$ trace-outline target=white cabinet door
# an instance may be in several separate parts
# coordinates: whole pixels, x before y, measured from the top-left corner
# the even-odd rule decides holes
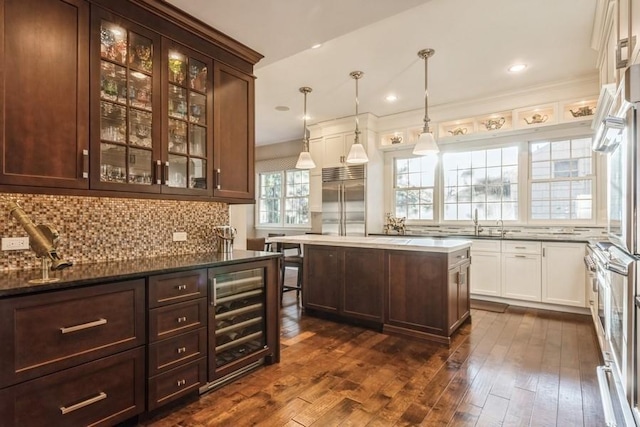
[[[487,295],[494,296],[500,296],[501,292],[501,252],[485,252],[471,251],[471,258],[470,289],[471,294]]]
[[[543,250],[542,269],[542,302],[581,307],[585,307],[586,292],[585,285],[585,269],[583,261],[585,253],[585,245],[581,243],[565,243],[547,242],[542,245]]]
[[[344,135],[333,135],[335,136],[324,137],[324,162],[323,167],[332,167],[341,166],[346,159],[345,144],[345,139]]]
[[[540,255],[528,254],[503,253],[502,258],[502,296],[510,298],[533,301],[541,301],[541,262]]]

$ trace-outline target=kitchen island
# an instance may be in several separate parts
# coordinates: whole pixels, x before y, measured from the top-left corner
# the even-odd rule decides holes
[[[470,317],[469,296],[470,240],[445,240],[398,237],[375,237],[308,235],[272,237],[270,242],[297,243],[304,246],[303,281],[303,304],[305,313],[368,326],[389,333],[449,344],[451,335]]]

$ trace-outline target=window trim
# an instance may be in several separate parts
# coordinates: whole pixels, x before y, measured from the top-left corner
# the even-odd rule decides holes
[[[593,197],[592,214],[592,220],[556,220],[534,220],[530,218],[530,162],[529,143],[545,141],[555,142],[570,139],[593,138],[593,134],[589,133],[585,128],[576,126],[571,128],[565,129],[550,130],[539,135],[529,132],[516,135],[507,135],[489,139],[479,139],[460,142],[439,141],[440,148],[439,159],[435,167],[434,220],[407,220],[406,225],[411,226],[468,226],[472,225],[471,221],[467,222],[463,220],[444,220],[444,204],[442,200],[444,181],[442,169],[442,154],[452,152],[471,151],[481,149],[490,149],[518,145],[519,149],[518,164],[518,220],[504,220],[505,225],[514,226],[596,227],[606,225],[606,206],[601,205],[606,198],[606,160],[605,156],[594,154],[592,166],[594,175],[592,191]],[[412,147],[389,151],[384,152],[385,176],[384,195],[386,212],[395,212],[394,171],[395,158],[407,158],[416,157],[411,153]],[[484,226],[495,226],[495,220],[482,220],[478,222]]]
[[[254,211],[254,228],[263,230],[270,229],[276,229],[281,230],[285,229],[300,230],[310,230],[312,227],[312,213],[309,208],[308,222],[304,224],[285,224],[285,208],[286,200],[293,197],[286,197],[286,175],[288,171],[300,171],[299,169],[291,168],[289,169],[267,171],[263,171],[256,173],[256,187],[258,190]],[[278,223],[260,223],[260,208],[263,200],[262,196],[261,175],[272,174],[276,174],[276,173],[280,174],[282,179],[281,197],[279,199],[279,209],[281,221]],[[309,170],[309,193],[306,197],[310,208],[311,196],[311,175]]]

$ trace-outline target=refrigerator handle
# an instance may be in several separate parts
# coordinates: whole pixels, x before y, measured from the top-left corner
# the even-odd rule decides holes
[[[341,235],[346,235],[346,210],[345,185],[341,183],[341,216],[342,214],[341,223]]]

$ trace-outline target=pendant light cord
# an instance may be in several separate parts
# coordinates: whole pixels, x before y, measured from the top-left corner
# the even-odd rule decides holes
[[[354,71],[349,74],[355,81],[355,90],[356,88],[355,95],[356,93],[355,102],[355,124],[356,122],[355,133],[354,144],[359,144],[359,133],[360,135],[359,126],[359,115],[358,117],[359,101],[358,80],[365,74],[361,71]]]

